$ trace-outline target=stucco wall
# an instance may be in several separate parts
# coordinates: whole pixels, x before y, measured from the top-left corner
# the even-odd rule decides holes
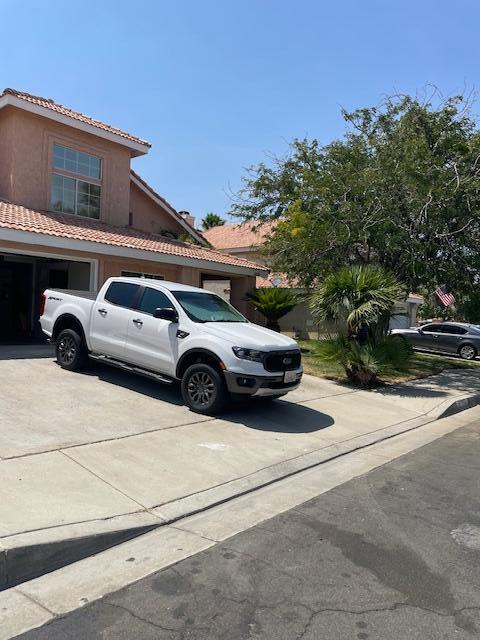
[[[0,111],[0,196],[12,201],[13,180],[12,167],[12,159],[14,132],[13,115],[13,110],[4,109]]]
[[[130,195],[130,211],[133,217],[132,226],[137,229],[143,230],[147,232],[160,233],[163,231],[170,231],[177,235],[184,232],[183,227],[168,213],[135,185],[131,182]]]
[[[50,200],[53,146],[54,142],[100,157],[102,161],[102,189],[101,220],[119,226],[128,225],[130,189],[130,153],[127,148],[98,137],[36,115],[9,106],[0,110],[0,193],[14,202],[35,209],[46,210],[50,209]],[[10,172],[10,180],[5,179]]]
[[[139,272],[155,275],[163,276],[164,280],[176,280],[178,274],[179,268],[174,265],[170,265],[151,261],[127,260],[120,258],[113,258],[107,257],[100,259],[100,269],[99,278],[100,280],[99,287],[107,278],[121,275],[122,271]]]

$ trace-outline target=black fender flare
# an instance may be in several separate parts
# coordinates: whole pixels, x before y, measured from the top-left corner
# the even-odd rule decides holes
[[[225,369],[225,365],[219,356],[210,350],[198,347],[200,348],[193,348],[185,352],[180,358],[177,364],[176,371],[176,377],[180,380],[187,367],[197,361],[214,361],[222,371]]]

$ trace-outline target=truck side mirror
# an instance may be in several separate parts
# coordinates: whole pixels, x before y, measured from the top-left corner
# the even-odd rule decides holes
[[[170,322],[177,323],[179,318],[178,319],[178,314],[176,310],[172,308],[156,308],[153,313],[154,318],[162,319],[166,320]]]

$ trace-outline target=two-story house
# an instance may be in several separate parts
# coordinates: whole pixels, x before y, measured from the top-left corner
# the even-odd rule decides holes
[[[39,298],[44,288],[53,287],[95,291],[109,276],[132,275],[171,280],[198,286],[216,276],[229,279],[233,304],[246,313],[245,292],[254,286],[256,276],[265,272],[262,267],[250,261],[211,249],[201,234],[194,229],[188,217],[180,214],[131,168],[131,159],[148,154],[150,144],[144,140],[47,99],[6,88],[0,96],[0,338],[33,335],[37,328]]]

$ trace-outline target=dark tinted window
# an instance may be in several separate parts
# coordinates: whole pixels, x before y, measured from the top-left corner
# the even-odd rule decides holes
[[[154,310],[158,308],[173,308],[173,305],[167,296],[162,292],[158,290],[147,287],[144,292],[142,298],[139,308],[139,310],[145,313],[149,314],[153,314]]]
[[[444,333],[456,335],[463,335],[467,333],[467,331],[465,328],[452,325],[448,325],[446,324],[442,326],[442,333]]]
[[[437,324],[431,324],[423,327],[422,326],[422,331],[425,332],[429,333],[430,332],[441,332],[441,325]]]
[[[112,304],[128,308],[134,308],[134,305],[137,295],[139,289],[139,285],[123,282],[114,282],[109,287],[105,295],[105,299]]]

